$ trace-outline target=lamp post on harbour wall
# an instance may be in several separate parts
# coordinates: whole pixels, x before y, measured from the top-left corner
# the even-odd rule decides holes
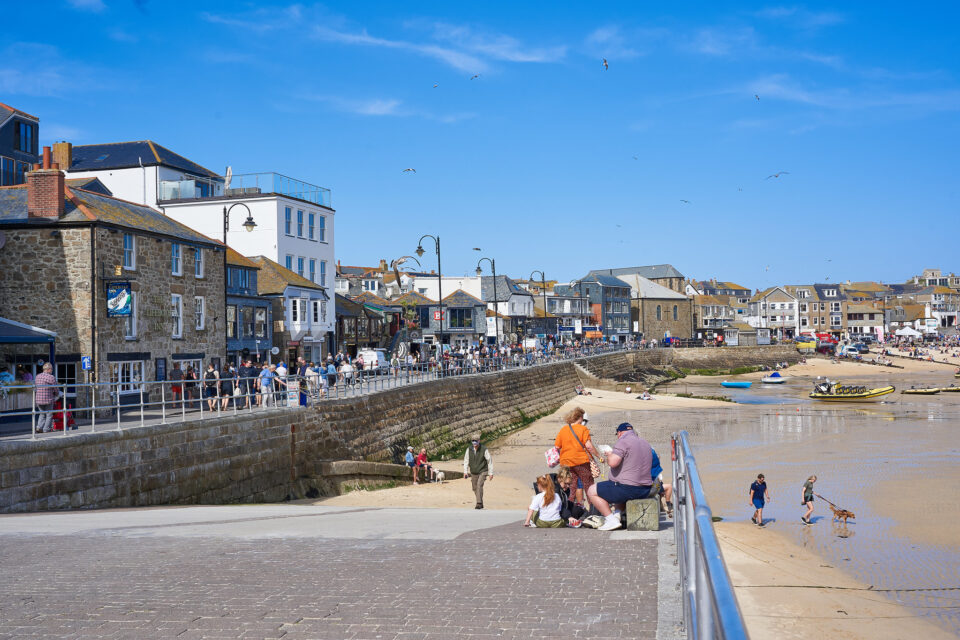
[[[490,264],[493,276],[493,292],[495,307],[495,316],[494,316],[496,335],[496,343],[495,348],[499,350],[500,343],[498,302],[497,291],[497,285],[495,265],[495,260],[485,257],[478,260],[476,271],[478,277],[482,275],[481,263],[485,260],[489,262]],[[481,292],[482,290],[482,279],[481,281]]]
[[[430,238],[434,241],[438,264],[437,270],[438,282],[438,295],[440,316],[439,321],[440,334],[438,350],[437,352],[438,362],[442,363],[443,349],[443,339],[444,335],[443,330],[444,315],[442,289],[441,251],[439,237],[428,234],[425,234],[420,238],[416,252],[419,257],[423,256],[425,252],[421,244],[425,238]]]
[[[544,315],[544,322],[545,332],[546,334],[547,320],[547,308],[546,293],[545,276],[543,270],[533,270],[530,275],[530,279],[533,280],[534,274],[539,273],[541,276],[541,283],[542,285],[541,290],[543,299]]]
[[[227,349],[227,342],[228,338],[227,334],[228,324],[227,309],[229,305],[227,303],[227,293],[228,281],[227,236],[229,229],[229,219],[230,213],[235,206],[242,206],[248,213],[246,220],[240,225],[248,232],[252,232],[257,225],[252,217],[252,213],[247,205],[241,202],[237,202],[227,207],[226,204],[223,208],[223,233],[224,255],[223,263],[224,291],[225,352],[224,350],[225,363],[228,352]],[[239,318],[237,325],[239,328]]]

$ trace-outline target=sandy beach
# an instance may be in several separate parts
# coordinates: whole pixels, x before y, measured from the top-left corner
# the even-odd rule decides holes
[[[713,512],[724,520],[716,527],[752,638],[853,638],[954,637],[960,630],[960,594],[945,588],[960,586],[960,545],[954,532],[960,524],[960,502],[949,489],[960,482],[960,461],[954,424],[960,415],[960,394],[917,396],[892,394],[883,402],[840,405],[818,405],[806,397],[813,379],[822,375],[873,386],[927,384],[946,386],[954,382],[952,365],[903,360],[904,369],[814,358],[782,372],[789,382],[777,387],[756,383],[753,389],[734,393],[719,386],[724,377],[693,375],[666,386],[652,401],[640,401],[632,394],[592,390],[527,428],[490,444],[495,458],[495,479],[486,486],[485,505],[494,509],[525,509],[530,501],[532,478],[546,470],[543,453],[551,445],[565,412],[579,404],[589,413],[595,443],[613,443],[616,424],[629,420],[669,465],[669,434],[682,429],[689,431]],[[360,491],[322,501],[330,505],[472,507],[473,497],[458,459],[439,463],[453,481],[370,492]],[[818,474],[817,491],[858,515],[845,526],[832,522],[826,503],[817,500],[813,527],[800,524],[799,488],[808,475]],[[766,474],[774,499],[765,511],[769,525],[762,530],[750,524],[747,488],[758,471]],[[684,392],[699,396],[734,396],[740,404],[672,395]],[[757,380],[765,374],[759,372],[729,379]]]

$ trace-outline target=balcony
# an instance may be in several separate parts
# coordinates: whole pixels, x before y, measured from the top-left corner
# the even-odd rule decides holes
[[[172,201],[254,197],[262,195],[278,195],[293,198],[331,209],[331,190],[275,173],[233,174],[230,178],[208,179],[199,178],[175,181],[160,181],[159,201],[163,202]]]

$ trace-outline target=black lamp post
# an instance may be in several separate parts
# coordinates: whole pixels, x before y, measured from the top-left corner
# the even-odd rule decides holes
[[[541,282],[542,286],[541,288],[543,300],[544,314],[544,321],[545,333],[548,325],[547,322],[547,307],[546,294],[545,275],[543,271],[539,270],[533,270],[530,275],[530,279],[533,280],[534,274],[539,273],[541,276]]]
[[[438,262],[437,274],[438,280],[438,295],[440,315],[439,322],[440,334],[438,350],[438,361],[442,368],[443,348],[443,330],[444,314],[442,290],[441,250],[439,237],[428,234],[424,234],[418,242],[418,246],[415,252],[419,257],[423,256],[425,252],[422,246],[423,239],[430,238],[434,240],[436,253]]]
[[[495,265],[495,260],[485,257],[478,260],[476,271],[478,277],[482,275],[481,263],[485,260],[489,262],[490,264],[493,276],[493,292],[495,307],[495,316],[494,316],[496,336],[496,350],[499,350],[500,336],[499,330],[497,285]],[[482,288],[482,279],[481,281],[481,290]]]
[[[224,259],[223,263],[224,269],[224,300],[225,338],[225,350],[224,355],[227,356],[227,328],[228,324],[227,311],[227,287],[228,279],[227,236],[229,229],[229,215],[233,208],[237,206],[241,206],[247,210],[248,215],[242,226],[247,232],[252,232],[257,225],[253,219],[252,214],[248,206],[240,201],[227,207],[226,204],[223,208],[223,231]],[[240,326],[239,317],[237,323],[238,329]]]

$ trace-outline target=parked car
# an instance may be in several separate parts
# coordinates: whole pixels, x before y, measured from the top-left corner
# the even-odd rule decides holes
[[[858,342],[860,343],[855,343],[852,347],[862,354],[869,353],[869,346],[862,342]]]

